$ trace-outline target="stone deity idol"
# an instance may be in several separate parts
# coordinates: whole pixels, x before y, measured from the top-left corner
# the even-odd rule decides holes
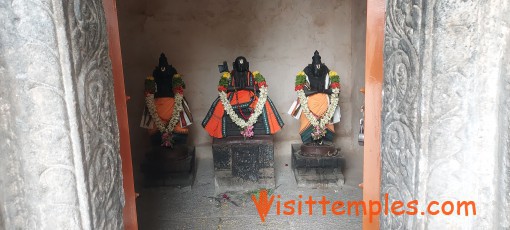
[[[188,128],[192,123],[193,120],[187,103],[183,95],[185,87],[182,77],[173,66],[168,64],[167,59],[162,52],[159,59],[159,65],[155,67],[152,75],[148,76],[145,81],[145,99],[146,105],[140,126],[148,129],[153,145],[161,146],[171,148],[178,144],[186,144],[188,133]]]
[[[299,133],[304,144],[310,143],[318,145],[322,145],[326,142],[332,142],[335,133],[333,124],[340,122],[340,110],[338,106],[340,85],[338,73],[330,70],[325,64],[321,62],[321,57],[316,50],[312,59],[312,63],[305,67],[303,71],[299,72],[296,77],[295,84],[295,90],[298,94],[298,98],[291,107],[288,113],[300,121],[300,128]]]
[[[255,135],[265,135],[274,134],[280,130],[284,124],[272,102],[268,96],[268,87],[264,78],[258,71],[252,73],[249,69],[249,63],[245,57],[240,56],[236,58],[233,64],[233,70],[229,72],[226,62],[221,70],[222,74],[218,85],[219,97],[215,100],[202,123],[202,125],[211,137],[222,138],[229,136],[242,136],[245,138],[249,138]]]

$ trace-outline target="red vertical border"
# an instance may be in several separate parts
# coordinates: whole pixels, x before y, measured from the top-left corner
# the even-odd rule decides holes
[[[383,49],[385,26],[385,0],[367,0],[367,18],[366,41],[365,81],[365,131],[364,154],[363,185],[363,198],[367,205],[369,200],[376,201],[380,201],[380,190],[381,186],[380,181],[381,175],[381,120],[382,98],[383,72]],[[379,215],[372,217],[372,222],[369,215],[363,215],[363,230],[379,229]]]
[[[123,210],[123,214],[124,228],[127,230],[138,230],[134,185],[133,170],[132,163],[130,141],[128,118],[126,100],[124,79],[122,61],[118,23],[116,3],[115,0],[103,0],[103,6],[105,11],[109,45],[109,53],[112,64],[112,69],[114,81],[114,92],[120,139],[120,151],[122,162],[123,183],[125,198],[125,206]]]

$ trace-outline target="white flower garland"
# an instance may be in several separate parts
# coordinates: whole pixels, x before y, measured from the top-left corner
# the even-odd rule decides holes
[[[157,113],[156,108],[154,101],[154,94],[147,94],[145,101],[148,108],[150,114],[155,124],[158,129],[162,134],[166,133],[171,134],[173,131],[177,123],[180,119],[180,113],[183,109],[182,103],[183,97],[183,95],[179,93],[175,93],[174,100],[174,106],[171,118],[166,126],[164,124]]]
[[[332,90],[333,92],[330,97],[328,108],[326,112],[321,118],[319,121],[314,115],[313,115],[308,106],[308,99],[305,94],[304,90],[298,90],[297,93],[300,103],[302,110],[306,117],[314,127],[319,128],[324,131],[326,125],[330,123],[330,121],[333,116],[337,106],[338,106],[339,96],[340,89],[336,88]]]
[[[220,99],[224,107],[224,109],[229,116],[236,125],[242,129],[244,129],[249,126],[253,126],[257,121],[259,116],[262,114],[267,98],[268,91],[266,86],[259,87],[260,91],[260,95],[257,102],[254,112],[249,118],[248,121],[246,121],[238,116],[233,109],[227,97],[227,95],[224,91],[220,91],[219,94]]]

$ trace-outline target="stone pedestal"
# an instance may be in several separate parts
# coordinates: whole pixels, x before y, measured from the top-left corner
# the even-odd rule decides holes
[[[229,137],[221,139],[213,139],[213,155],[215,174],[215,187],[217,193],[228,191],[250,190],[258,188],[271,188],[275,186],[274,171],[274,151],[273,136],[269,135],[260,135],[246,140],[242,137]]]
[[[344,177],[342,173],[345,164],[345,160],[339,150],[338,148],[336,152],[323,155],[302,154],[302,144],[292,144],[292,166],[298,187],[338,187],[344,184]]]
[[[149,187],[156,186],[173,186],[184,187],[192,185],[196,174],[195,159],[195,146],[183,146],[174,147],[174,149],[164,148],[156,148],[147,154],[145,159],[141,166],[143,172],[145,176],[145,186]]]

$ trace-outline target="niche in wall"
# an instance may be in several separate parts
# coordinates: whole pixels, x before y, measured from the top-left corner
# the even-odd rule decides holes
[[[357,137],[359,127],[360,109],[364,99],[359,90],[364,84],[366,3],[354,0],[332,0],[310,1],[272,0],[258,1],[244,0],[240,1],[220,0],[173,1],[157,0],[148,1],[130,0],[117,1],[126,88],[126,94],[132,98],[128,103],[128,110],[135,180],[136,187],[140,189],[140,178],[139,165],[149,144],[147,132],[139,124],[144,105],[143,81],[158,63],[159,53],[165,52],[169,62],[182,74],[187,86],[185,93],[195,120],[190,132],[190,142],[197,146],[210,146],[212,139],[203,129],[200,124],[212,102],[217,96],[216,86],[220,76],[217,66],[226,60],[231,69],[231,62],[239,55],[245,56],[248,60],[252,71],[258,70],[265,76],[269,87],[269,94],[285,123],[284,129],[275,136],[276,145],[289,146],[288,150],[276,149],[275,154],[290,154],[290,143],[299,143],[299,122],[285,113],[296,97],[294,90],[294,80],[296,73],[310,63],[315,50],[319,50],[323,62],[331,69],[339,73],[342,86],[340,97],[340,105],[342,112],[342,121],[335,126],[337,133],[335,141],[347,158],[346,183],[359,184],[362,177],[362,147],[358,146]]]

